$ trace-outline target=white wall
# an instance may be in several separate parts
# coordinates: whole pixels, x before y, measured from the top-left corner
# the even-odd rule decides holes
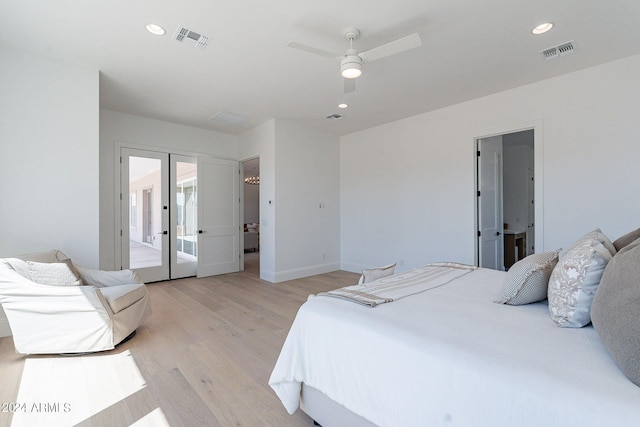
[[[275,153],[277,197],[274,202],[277,210],[276,225],[276,282],[338,270],[340,261],[339,231],[340,227],[339,218],[340,207],[339,190],[339,139],[332,135],[308,129],[292,122],[284,120],[276,120],[275,135]]]
[[[237,137],[230,135],[117,112],[103,109],[100,112],[100,179],[99,183],[100,203],[100,267],[104,269],[120,269],[120,264],[117,259],[116,240],[114,225],[116,221],[115,155],[117,144],[138,148],[163,151],[178,154],[207,154],[223,159],[237,159]]]
[[[260,183],[259,187],[260,211],[260,278],[275,283],[275,224],[276,206],[273,202],[275,198],[275,120],[271,120],[238,136],[238,157],[241,161],[260,156]]]
[[[7,47],[0,47],[0,193],[2,200],[0,211],[0,257],[15,255],[58,248],[80,264],[90,268],[98,266],[98,153],[98,70],[56,60]],[[10,331],[5,315],[0,307],[0,336],[10,335]]]
[[[542,166],[541,199],[536,201],[544,210],[543,218],[536,218],[536,227],[542,227],[543,244],[537,240],[536,252],[567,246],[586,232],[599,226],[612,240],[640,225],[640,198],[636,197],[640,183],[640,176],[637,172],[640,147],[637,140],[640,133],[640,55],[477,99],[346,136],[341,139],[341,263],[343,269],[353,271],[366,267],[404,260],[403,270],[442,260],[475,263],[474,138],[526,128],[538,123],[541,133],[536,135],[536,167]]]
[[[263,280],[278,282],[339,269],[339,141],[337,137],[314,131],[285,120],[274,119],[239,136],[239,160],[260,156],[260,241],[261,245],[260,276]],[[317,207],[323,202],[323,208]]]
[[[99,219],[98,175],[99,137],[99,75],[98,70],[0,46],[0,192],[2,199],[0,214],[0,257],[58,248],[80,264],[89,267],[97,268],[99,255],[98,223]]]

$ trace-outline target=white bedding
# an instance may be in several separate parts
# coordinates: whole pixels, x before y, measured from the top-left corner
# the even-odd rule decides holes
[[[299,310],[271,376],[269,383],[290,414],[298,408],[301,382],[312,386],[355,413],[380,426],[623,426],[640,425],[640,389],[623,375],[604,348],[591,325],[582,329],[558,328],[550,318],[546,302],[522,306],[499,305],[492,302],[498,295],[505,273],[486,269],[478,269],[444,286],[373,308],[334,298],[311,296]]]

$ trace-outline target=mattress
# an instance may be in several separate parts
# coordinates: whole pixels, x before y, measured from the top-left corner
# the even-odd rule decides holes
[[[354,413],[379,426],[567,426],[638,425],[640,421],[640,390],[623,375],[604,348],[595,330],[590,326],[578,329],[558,328],[549,316],[546,302],[520,306],[494,304],[506,273],[480,268],[443,286],[372,308],[335,298],[312,295],[300,308],[268,382],[291,414],[298,408],[302,383],[311,386]]]

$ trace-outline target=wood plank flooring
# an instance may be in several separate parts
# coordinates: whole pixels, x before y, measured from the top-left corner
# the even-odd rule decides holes
[[[0,412],[0,426],[74,425],[83,426],[258,426],[310,426],[314,424],[301,410],[289,416],[267,383],[283,342],[299,307],[309,295],[357,283],[358,275],[341,271],[275,284],[259,280],[254,268],[248,271],[200,279],[192,278],[149,284],[153,314],[138,331],[134,338],[111,351],[80,357],[50,356],[26,356],[15,353],[11,337],[0,338],[0,404],[16,402],[27,404],[26,411]]]

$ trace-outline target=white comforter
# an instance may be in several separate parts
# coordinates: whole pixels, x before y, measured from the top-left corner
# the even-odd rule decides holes
[[[298,408],[301,383],[314,387],[363,418],[382,426],[640,426],[640,389],[624,376],[604,349],[592,326],[580,329],[559,328],[550,320],[546,302],[522,306],[509,306],[492,303],[497,296],[505,273],[486,269],[478,269],[444,286],[373,308],[334,298],[311,296],[299,310],[269,381],[290,414]]]

